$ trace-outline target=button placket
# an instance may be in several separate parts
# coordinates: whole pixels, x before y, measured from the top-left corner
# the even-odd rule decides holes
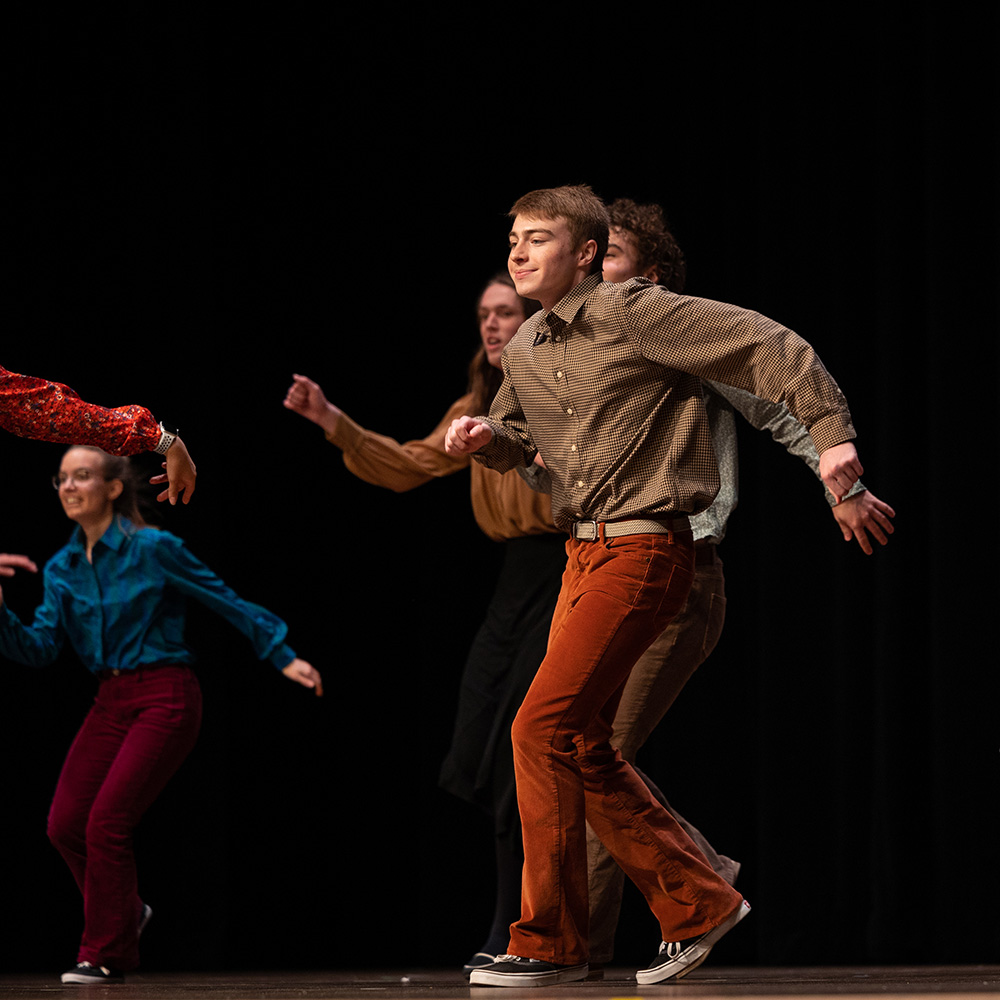
[[[569,357],[569,343],[564,333],[564,325],[560,320],[553,328],[550,340],[552,346],[551,355],[553,384],[555,388],[555,394],[564,415],[571,423],[566,436],[569,443],[566,457],[568,482],[577,493],[586,486],[581,475],[579,437],[579,421],[571,384]]]

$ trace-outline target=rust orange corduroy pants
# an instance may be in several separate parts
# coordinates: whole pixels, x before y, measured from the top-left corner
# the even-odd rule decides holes
[[[693,576],[694,555],[690,531],[605,538],[602,524],[598,541],[568,541],[568,562],[554,615],[547,652],[511,729],[525,855],[521,918],[511,926],[510,954],[571,966],[588,961],[587,820],[607,847],[612,856],[642,892],[659,923],[663,940],[678,941],[706,932],[726,920],[743,898],[711,870],[702,854],[609,742],[622,688],[636,660],[684,604]]]

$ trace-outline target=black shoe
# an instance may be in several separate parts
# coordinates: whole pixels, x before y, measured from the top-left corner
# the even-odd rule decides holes
[[[142,903],[140,911],[137,936],[140,937],[150,920],[153,914],[151,907],[144,903]]]
[[[472,971],[469,984],[476,985],[509,986],[514,987],[551,985],[582,980],[586,978],[588,971],[587,964],[572,966],[558,965],[538,960],[510,955],[500,955],[492,965]]]
[[[463,966],[463,972],[467,979],[474,970],[496,963],[497,959],[496,955],[480,951],[474,954]]]
[[[644,985],[659,983],[671,978],[680,978],[698,967],[707,957],[714,944],[748,914],[751,905],[744,899],[736,910],[720,925],[701,935],[677,942],[662,942],[657,956],[646,970],[639,970],[636,974],[637,983]]]
[[[124,983],[124,977],[121,972],[101,966],[95,966],[88,962],[81,962],[61,976],[61,982],[65,984],[79,984]]]

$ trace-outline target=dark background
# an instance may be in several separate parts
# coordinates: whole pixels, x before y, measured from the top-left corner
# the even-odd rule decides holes
[[[744,862],[739,887],[754,904],[753,918],[712,960],[746,963],[997,962],[998,677],[988,616],[994,612],[997,357],[995,21],[942,4],[789,7],[767,4],[663,6],[653,21],[553,5],[539,11],[387,9],[340,18],[286,14],[228,21],[136,8],[111,15],[40,16],[11,30],[3,366],[67,382],[94,403],[141,403],[180,427],[201,472],[192,506],[161,510],[162,522],[241,593],[285,617],[295,649],[325,673],[327,696],[319,702],[255,660],[244,638],[198,607],[188,632],[200,655],[207,716],[198,746],[137,833],[142,893],[157,913],[143,943],[145,968],[457,965],[482,941],[492,908],[489,823],[436,788],[465,651],[489,597],[500,553],[473,524],[465,474],[398,496],[354,480],[317,428],[280,408],[292,371],[309,374],[361,424],[402,439],[425,435],[463,390],[478,291],[504,261],[507,207],[527,189],[585,181],[601,195],[662,202],[689,261],[689,292],[760,309],[812,341],[851,401],[867,485],[898,511],[891,545],[869,558],[840,538],[814,479],[763,435],[741,427],[742,499],[724,546],[730,610],[724,638],[639,760],[722,851]],[[45,672],[5,665],[2,937],[10,969],[47,969],[72,962],[82,921],[75,885],[43,833],[47,808],[64,753],[92,695],[93,682],[69,652]],[[62,448],[3,437],[0,548],[47,560],[69,533],[48,481]],[[627,898],[616,959],[644,964],[658,932],[636,896]],[[40,580],[21,575],[3,590],[22,617],[41,599]]]

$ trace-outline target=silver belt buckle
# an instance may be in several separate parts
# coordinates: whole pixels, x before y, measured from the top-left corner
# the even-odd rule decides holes
[[[573,529],[573,536],[575,540],[592,541],[596,541],[599,537],[599,528],[596,520],[574,522]]]

